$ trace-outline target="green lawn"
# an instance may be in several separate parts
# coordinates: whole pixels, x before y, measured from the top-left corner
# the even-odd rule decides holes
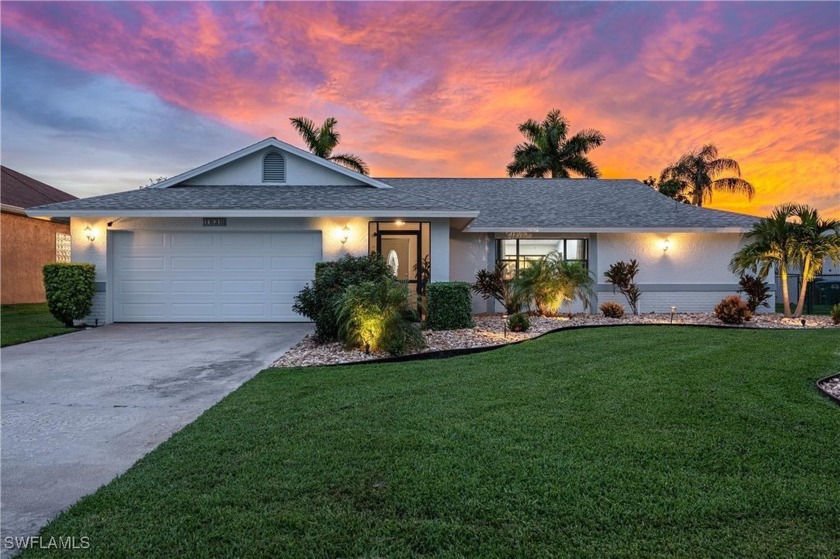
[[[124,475],[60,516],[42,531],[42,536],[90,536],[92,557],[408,557],[835,557],[840,547],[840,406],[817,393],[813,381],[840,369],[840,331],[770,331],[651,326],[566,331],[492,352],[444,360],[332,368],[266,370],[147,456]]]
[[[46,304],[30,304],[4,305],[0,306],[0,347],[21,343],[77,331],[75,328],[66,328],[48,312]]]

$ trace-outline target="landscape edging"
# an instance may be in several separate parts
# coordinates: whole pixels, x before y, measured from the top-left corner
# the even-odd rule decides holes
[[[840,373],[834,373],[818,380],[817,380],[815,384],[818,390],[825,396],[832,400],[840,406],[840,397],[838,397],[824,389],[821,385],[824,382],[830,379],[840,377]]]

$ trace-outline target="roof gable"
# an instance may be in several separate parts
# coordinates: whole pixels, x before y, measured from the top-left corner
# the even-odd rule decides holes
[[[78,199],[77,197],[60,190],[2,165],[0,169],[2,178],[0,182],[0,201],[3,205],[23,209],[53,203]]]
[[[306,181],[315,184],[329,184],[330,180],[324,181],[325,177],[333,177],[333,184],[361,185],[386,189],[391,187],[384,183],[353,171],[275,138],[271,137],[181,174],[151,186],[156,189],[188,184],[261,184],[261,175],[246,181],[230,180],[235,168],[251,165],[258,161],[260,166],[263,156],[270,151],[279,151],[286,157],[298,162],[298,168],[307,169],[306,176],[315,175],[313,179]],[[295,184],[291,175],[286,183]]]

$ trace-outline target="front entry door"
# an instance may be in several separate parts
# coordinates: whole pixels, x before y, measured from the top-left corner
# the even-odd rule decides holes
[[[396,280],[408,286],[413,303],[419,303],[424,299],[425,289],[431,278],[431,222],[407,222],[399,220],[396,221],[369,221],[369,251],[378,253],[388,264]]]

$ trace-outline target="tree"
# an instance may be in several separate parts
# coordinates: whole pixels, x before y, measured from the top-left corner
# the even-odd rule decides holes
[[[788,266],[795,260],[794,247],[794,224],[789,220],[797,209],[793,203],[775,207],[770,216],[762,219],[754,224],[746,236],[749,242],[736,252],[730,263],[730,269],[734,272],[741,274],[749,270],[755,270],[761,279],[766,278],[774,265],[778,268],[782,285],[782,293],[784,313],[784,317],[791,317],[790,301],[788,283]]]
[[[650,176],[642,182],[664,195],[668,196],[678,202],[685,204],[691,204],[691,200],[685,195],[687,184],[682,181],[676,179],[672,179],[664,181],[658,181],[654,177]]]
[[[583,130],[567,139],[569,123],[558,109],[549,112],[545,120],[540,123],[530,119],[519,125],[518,129],[525,137],[527,141],[516,146],[513,152],[513,161],[507,165],[508,176],[522,176],[532,178],[544,178],[547,174],[552,178],[569,178],[571,172],[590,178],[598,178],[600,174],[596,166],[586,157],[587,153],[604,142],[605,138],[601,132],[591,129]]]
[[[305,142],[310,152],[317,156],[342,165],[353,171],[366,175],[370,173],[368,165],[359,156],[352,154],[333,154],[333,151],[338,144],[341,138],[340,134],[336,131],[337,121],[334,117],[328,117],[320,127],[316,127],[312,120],[304,117],[290,118],[292,125]]]
[[[641,296],[641,291],[635,282],[635,278],[639,270],[638,263],[634,258],[628,262],[620,261],[611,264],[609,268],[604,274],[608,283],[613,285],[613,293],[617,289],[624,295],[631,308],[634,315],[638,315],[638,302]]]
[[[793,250],[794,260],[801,270],[800,290],[794,317],[800,317],[804,309],[808,283],[812,281],[821,272],[823,263],[827,258],[835,262],[840,262],[840,220],[825,220],[820,217],[817,209],[804,205],[798,205],[794,208],[793,217],[799,221],[793,225],[794,235]]]
[[[707,144],[698,151],[692,151],[681,156],[677,162],[663,170],[660,177],[660,183],[673,180],[679,181],[685,185],[684,193],[690,200],[691,204],[701,206],[705,203],[711,202],[713,191],[720,191],[746,195],[750,200],[755,192],[753,185],[741,178],[740,166],[734,159],[718,157],[718,148],[713,144]],[[720,176],[728,173],[733,173],[737,176]]]
[[[589,308],[589,301],[594,295],[593,285],[594,279],[589,271],[580,263],[565,261],[559,253],[554,251],[539,259],[531,262],[519,272],[512,285],[518,299],[529,304],[533,302],[539,314],[545,316],[557,316],[562,303],[576,299],[581,300],[585,309]]]

